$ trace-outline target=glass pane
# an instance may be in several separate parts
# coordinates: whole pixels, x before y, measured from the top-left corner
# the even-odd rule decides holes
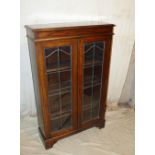
[[[100,98],[100,89],[101,85],[99,84],[98,86],[94,86],[93,88],[93,92],[92,105],[92,110],[93,108],[92,112],[92,116],[93,118],[97,118],[99,113]]]
[[[90,86],[91,86],[92,70],[92,67],[88,68],[85,68],[84,71],[84,87],[86,88]]]
[[[71,66],[71,47],[69,46],[65,46],[61,47],[57,47],[45,49],[45,53],[46,65],[47,72],[55,71],[60,70],[69,69]]]
[[[88,89],[84,89],[83,102],[83,106],[82,104],[83,110],[83,121],[86,121],[91,119],[91,113],[90,109],[91,107],[92,93],[92,89],[90,88],[86,88]]]
[[[72,79],[71,74],[72,76],[71,63],[71,59],[72,55],[71,46],[61,46],[57,47],[49,48],[45,49],[45,56],[46,70],[48,86],[48,92],[49,100],[48,98],[49,104],[49,108],[51,119],[51,130],[54,131],[58,131],[64,129],[71,128],[72,126]]]
[[[84,75],[83,80],[83,95],[82,114],[82,121],[85,122],[90,120],[95,119],[99,117],[100,101],[101,95],[102,77],[102,69],[104,50],[104,43],[103,41],[99,41],[99,42],[86,43],[84,46],[84,60],[83,69]]]
[[[71,61],[70,56],[70,47],[68,46],[63,46],[65,47],[60,47],[60,66],[62,67],[66,66],[67,67],[68,66],[69,68],[70,64],[70,59]]]

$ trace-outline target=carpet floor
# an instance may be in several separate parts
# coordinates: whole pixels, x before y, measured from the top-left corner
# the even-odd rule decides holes
[[[45,150],[39,135],[37,127],[37,121],[36,117],[27,117],[21,118],[21,131],[20,136],[21,138],[20,143],[20,147],[21,155],[134,155],[135,149],[135,143],[134,145],[135,137],[135,122],[134,111],[133,109],[125,108],[118,108],[114,110],[108,110],[106,113],[106,124],[105,128],[101,129],[94,127],[79,133],[60,140],[56,143],[54,144],[53,148],[46,150]]]

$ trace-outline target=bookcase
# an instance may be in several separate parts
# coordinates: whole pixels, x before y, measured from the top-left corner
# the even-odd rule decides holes
[[[106,100],[108,84],[110,63],[112,40],[114,25],[98,22],[80,22],[78,23],[63,23],[40,25],[25,25],[26,28],[31,65],[37,110],[39,132],[46,149],[52,147],[56,141],[62,138],[89,128],[95,126],[100,128],[104,127],[105,123]]]

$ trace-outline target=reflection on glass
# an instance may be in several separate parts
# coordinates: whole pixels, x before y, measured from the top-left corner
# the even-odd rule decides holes
[[[99,42],[86,43],[84,46],[84,62],[83,69],[84,73],[83,82],[83,95],[82,114],[82,121],[85,122],[99,117],[100,100],[101,96],[101,88],[102,82],[101,84],[102,78],[102,69],[104,50],[104,46],[105,46],[103,41],[99,41]]]
[[[71,88],[72,83],[71,74],[72,74],[71,65],[71,58],[72,54],[71,51],[71,46],[61,46],[57,47],[47,48],[45,50],[45,60],[47,79],[48,83],[49,109],[51,116],[51,130],[54,131],[58,131],[64,129],[66,129],[72,127],[72,86]]]

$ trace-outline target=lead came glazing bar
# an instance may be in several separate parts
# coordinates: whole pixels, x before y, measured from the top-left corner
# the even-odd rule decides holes
[[[102,41],[98,41],[100,42],[96,42],[86,43],[84,46],[84,60],[83,69],[84,73],[83,92],[82,114],[82,118],[83,122],[85,122],[99,117],[99,112],[101,97],[101,92],[102,82],[101,84],[102,78],[103,62],[104,46],[104,42]],[[91,80],[86,80],[89,79]]]
[[[94,65],[95,51],[95,43],[93,43],[93,56],[92,69],[92,83],[91,81],[92,85],[91,87],[93,88],[91,88],[92,90],[91,96],[92,94],[91,99],[91,117],[92,119],[93,107],[93,89],[94,81],[93,83],[94,79]]]
[[[100,93],[100,97],[99,102],[101,102],[101,96],[102,88],[102,84],[103,80],[102,82],[103,74],[103,64],[104,60],[105,46],[105,42],[103,42],[103,48],[100,50],[103,52],[102,57],[102,65],[101,63],[102,67],[101,78],[101,82]],[[98,111],[98,115],[99,117],[100,104],[99,105]]]
[[[60,110],[59,108],[60,115],[61,117],[62,111],[62,105],[61,92],[61,82],[60,77],[60,73],[58,70],[58,75],[59,83],[58,81],[59,85],[59,98]],[[58,46],[58,50],[57,54],[58,58],[57,57],[58,61],[57,60],[58,63],[58,67],[60,67],[60,53],[59,48]],[[60,126],[62,126],[62,119],[60,119]]]

